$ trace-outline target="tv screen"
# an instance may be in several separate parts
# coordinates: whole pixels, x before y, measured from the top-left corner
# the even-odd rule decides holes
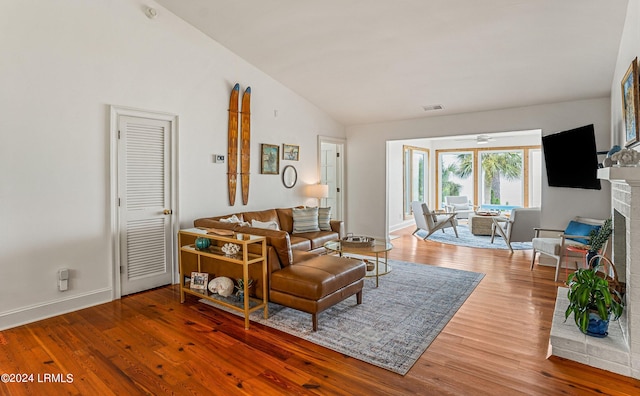
[[[549,187],[565,187],[601,190],[600,181],[597,177],[598,162],[595,138],[594,128],[593,124],[542,137],[542,142]]]

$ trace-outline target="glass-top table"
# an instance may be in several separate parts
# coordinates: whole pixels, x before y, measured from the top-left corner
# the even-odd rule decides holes
[[[376,278],[376,287],[378,287],[379,281],[379,276],[387,274],[391,271],[391,267],[388,263],[388,253],[393,247],[392,243],[386,242],[375,241],[372,246],[362,246],[344,245],[341,241],[337,240],[325,243],[324,246],[327,250],[336,252],[341,256],[344,254],[360,255],[370,257],[375,257],[375,262],[363,259],[368,267],[366,276]],[[369,264],[373,264],[373,268],[369,269]],[[382,258],[379,256],[383,254]]]

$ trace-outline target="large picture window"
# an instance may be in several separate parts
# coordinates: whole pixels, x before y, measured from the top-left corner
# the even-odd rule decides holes
[[[512,207],[528,207],[540,205],[540,189],[533,186],[539,185],[534,182],[540,178],[540,146],[533,147],[510,147],[479,149],[451,150],[437,150],[438,198],[438,206],[442,207],[446,196],[453,195],[463,195],[468,197],[474,204],[490,209],[508,210]]]

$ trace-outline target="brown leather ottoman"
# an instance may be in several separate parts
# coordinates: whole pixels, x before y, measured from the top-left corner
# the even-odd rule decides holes
[[[317,314],[331,306],[355,294],[358,304],[362,304],[362,292],[366,270],[366,264],[361,260],[332,256],[318,256],[311,259],[287,266],[280,270],[271,273],[270,282],[270,292],[269,301],[312,314],[313,331],[317,331]]]

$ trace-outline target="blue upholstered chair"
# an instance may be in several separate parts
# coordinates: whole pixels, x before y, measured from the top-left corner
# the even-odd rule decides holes
[[[577,270],[579,263],[584,263],[586,260],[586,254],[579,251],[566,250],[570,246],[580,248],[583,250],[588,250],[589,236],[592,229],[598,230],[605,220],[603,220],[581,217],[577,217],[570,222],[565,230],[537,228],[532,242],[533,248],[533,255],[530,269],[532,270],[535,263],[536,253],[554,258],[556,262],[555,280],[558,280],[559,269],[564,265],[568,265],[568,261],[574,261]],[[551,233],[556,235],[543,237],[542,233]],[[606,250],[606,243],[603,249]]]

